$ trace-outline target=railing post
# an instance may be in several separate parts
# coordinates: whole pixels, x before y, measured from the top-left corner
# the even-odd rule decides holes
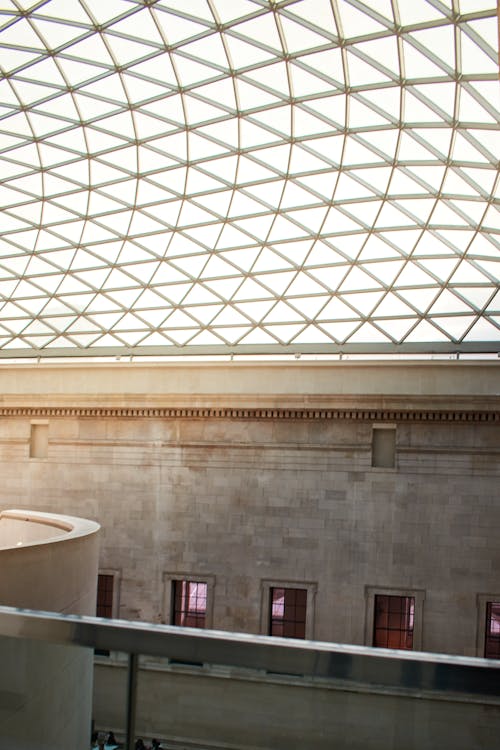
[[[135,730],[136,708],[137,688],[138,654],[130,653],[128,659],[127,684],[126,728],[125,746],[125,750],[134,750]]]

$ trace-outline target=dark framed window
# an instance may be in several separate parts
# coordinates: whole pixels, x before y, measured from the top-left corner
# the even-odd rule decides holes
[[[415,610],[415,596],[403,596],[376,594],[374,604],[374,618],[373,645],[377,647],[400,649],[413,649],[413,645]]]
[[[207,603],[207,597],[208,587],[207,583],[202,581],[182,580],[172,580],[172,601],[173,605],[171,622],[175,625],[199,628],[206,628]]]
[[[46,459],[48,456],[48,441],[49,427],[48,423],[35,422],[31,424],[30,440],[29,445],[29,458],[35,458]]]
[[[485,645],[484,654],[486,658],[500,659],[500,601],[488,601],[486,604],[486,620]]]
[[[269,635],[305,639],[306,627],[307,599],[307,589],[298,588],[270,587],[269,624]]]
[[[113,605],[114,583],[114,575],[110,574],[99,574],[98,577],[96,614],[98,617],[113,618]]]
[[[372,430],[372,467],[387,468],[394,468],[396,459],[396,431],[395,427],[376,427],[374,426]]]

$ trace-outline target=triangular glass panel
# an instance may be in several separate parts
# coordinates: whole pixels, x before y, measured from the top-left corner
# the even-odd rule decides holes
[[[369,200],[371,201],[353,202],[345,203],[343,209],[366,228],[370,228],[374,223],[383,205],[382,201],[376,200]]]
[[[319,168],[324,170],[327,164],[339,165],[341,163],[345,139],[342,134],[337,136],[329,136],[311,139],[307,143],[307,154],[314,153],[318,155],[325,163],[317,162]],[[299,178],[305,183],[309,185],[308,181],[318,181],[325,178],[325,174],[317,174],[310,178],[304,177]],[[337,176],[330,172],[331,177]],[[300,171],[306,171],[304,168]]]
[[[296,275],[295,271],[292,272],[285,272],[261,274],[255,274],[255,280],[259,282],[264,286],[272,291],[276,295],[283,296]]]
[[[343,156],[343,165],[346,167],[357,165],[362,166],[381,162],[381,157],[376,154],[352,136],[348,136],[345,140],[345,146]]]
[[[264,331],[262,328],[259,327],[254,329],[242,339],[238,342],[242,345],[257,345],[276,344],[277,340]]]
[[[390,202],[407,216],[408,216],[412,222],[419,224],[425,224],[431,221],[435,224],[435,214],[436,200],[433,198],[422,197],[420,198],[402,198]]]
[[[426,320],[423,320],[412,330],[405,340],[407,343],[440,342],[445,342],[451,339]]]
[[[337,265],[339,266],[326,267],[315,269],[308,269],[308,274],[320,281],[325,288],[332,292],[336,290],[345,278],[349,267],[345,265]]]
[[[370,323],[366,322],[349,338],[349,342],[356,343],[360,342],[367,343],[387,343],[391,340],[383,332]]]
[[[368,132],[363,131],[360,135],[363,141],[373,147],[383,155],[383,158],[387,158],[391,161],[395,158],[396,150],[399,138],[399,131],[395,128],[393,129],[376,130]]]
[[[484,154],[474,144],[477,142],[472,143],[470,138],[465,138],[461,131],[457,131],[455,141],[454,150],[453,154],[460,154],[460,161],[464,161],[475,162],[480,164],[489,162]]]
[[[480,192],[480,187],[475,188],[461,174],[462,170],[456,170],[448,169],[444,183],[442,192],[451,196],[455,195],[472,196],[476,197]]]
[[[495,312],[500,313],[500,289],[494,296],[490,303],[488,304],[487,308],[487,312],[491,313]],[[467,294],[471,295],[479,292],[482,290],[467,288]],[[458,288],[457,291],[461,291]],[[490,291],[493,292],[493,289]]]
[[[318,320],[351,320],[358,317],[358,313],[356,312],[338,297],[333,297],[317,316]],[[349,301],[348,296],[345,300]]]
[[[445,174],[446,168],[440,165],[430,166],[411,165],[406,171],[409,176],[413,175],[423,183],[430,188],[430,192],[438,192],[442,183],[443,178]]]
[[[361,231],[355,234],[350,234],[343,236],[335,236],[325,243],[327,246],[331,245],[341,253],[346,258],[352,260],[358,257],[361,248],[365,242],[368,236],[366,232],[361,232]]]
[[[344,38],[353,38],[379,32],[386,29],[383,25],[379,23],[370,16],[350,5],[342,4],[338,8],[341,20],[342,30],[342,34]]]
[[[496,122],[493,116],[489,113],[485,107],[481,106],[477,99],[469,94],[463,85],[460,90],[460,107],[458,119],[462,122],[487,123],[494,123]]]
[[[248,67],[271,60],[275,57],[274,53],[265,50],[251,43],[242,40],[234,36],[228,30],[225,34],[225,40],[231,56],[232,64],[232,68],[238,70],[243,70]],[[244,64],[237,64],[244,62]]]
[[[381,115],[385,117],[396,127],[399,125],[402,95],[403,91],[398,85],[393,85],[385,88],[381,88],[377,87],[373,89],[367,89],[358,94],[358,99],[369,102],[372,109],[379,110]]]
[[[419,258],[429,256],[444,256],[442,255],[453,256],[458,254],[444,242],[442,241],[437,232],[424,231],[421,235],[417,245],[414,251],[414,257]]]
[[[358,267],[353,267],[339,288],[341,292],[362,290],[381,289],[382,285]]]
[[[256,272],[290,269],[293,267],[288,263],[281,257],[268,248],[264,247],[258,257],[253,267],[253,271]]]
[[[217,243],[217,247],[219,250],[248,245],[252,243],[251,237],[229,224],[225,224]]]
[[[345,126],[347,114],[347,97],[343,92],[339,92],[338,94],[313,100],[306,105],[313,111],[317,112],[319,116],[325,118],[326,122],[330,123],[332,129],[341,131]],[[334,152],[331,158],[334,161],[339,162]]]
[[[386,202],[382,206],[382,208],[377,218],[376,223],[377,228],[384,229],[392,227],[415,227],[418,223],[415,219],[411,218],[405,213],[399,210],[398,206]]]
[[[154,15],[169,46],[170,45],[175,45],[188,39],[198,35],[206,29],[206,26],[195,22],[186,18],[181,18],[179,15],[169,14],[157,10]]]
[[[403,318],[405,319],[385,320],[377,320],[377,326],[385,332],[396,343],[401,343],[412,328],[417,322],[419,318]]]
[[[244,156],[241,156],[238,163],[238,170],[237,181],[240,186],[249,183],[256,183],[271,179],[276,177],[275,172],[271,171],[255,161]],[[260,158],[265,159],[267,155],[263,152],[259,156]],[[259,192],[262,192],[262,186],[259,184]],[[266,152],[271,149],[265,149]]]
[[[320,232],[322,226],[326,215],[327,207],[323,207],[319,208],[313,208],[287,211],[288,217],[302,225],[306,230],[315,235]]]
[[[258,255],[260,248],[247,248],[240,250],[231,250],[219,253],[222,258],[235,267],[235,269],[243,271],[244,273],[248,273],[251,269]]]
[[[236,28],[238,33],[246,37],[250,42],[270,48],[277,53],[282,52],[282,46],[276,23],[274,14],[265,14],[239,24]]]
[[[391,247],[389,243],[384,241],[381,237],[375,234],[370,234],[357,259],[358,261],[379,260],[393,258],[401,258],[401,254]]]
[[[396,288],[410,287],[414,287],[418,286],[422,287],[429,286],[437,286],[436,280],[428,274],[418,265],[409,260],[404,267],[395,284]]]
[[[402,268],[404,261],[392,261],[368,263],[362,265],[363,268],[378,279],[385,285],[389,285],[393,283]]]
[[[289,304],[299,312],[306,319],[314,319],[331,298],[325,295],[326,296],[321,296],[309,297],[309,296],[290,299],[288,300]]]
[[[251,318],[253,321],[258,322],[262,320],[268,312],[274,303],[273,301],[256,301],[254,302],[241,302],[237,304],[236,309],[240,310],[245,315]]]
[[[221,326],[244,325],[248,325],[249,321],[247,317],[243,315],[236,309],[233,307],[227,306],[221,309],[221,310],[211,322],[211,326]]]
[[[281,23],[285,38],[286,50],[289,54],[294,54],[300,52],[310,52],[314,49],[326,45],[328,41],[326,37],[311,30],[302,24],[296,22],[282,14],[281,19]],[[332,26],[329,33],[335,33],[332,15],[330,15]]]
[[[500,327],[497,319],[497,326],[495,326],[487,319],[480,318],[476,323],[468,334],[464,338],[465,341],[500,341]]]
[[[390,76],[383,73],[376,67],[358,56],[355,52],[356,47],[355,46],[353,51],[347,51],[349,85],[353,87],[360,87],[364,88],[372,84],[380,84],[385,83],[391,80]]]
[[[291,297],[296,295],[301,296],[306,295],[325,294],[326,287],[316,281],[309,275],[303,272],[299,272],[286,291],[286,296]]]
[[[274,294],[259,284],[254,280],[248,277],[239,288],[234,296],[234,301],[243,300],[256,300],[273,298]]]
[[[491,286],[489,287],[455,287],[453,290],[456,294],[461,296],[471,307],[477,310],[482,310],[488,302],[494,292],[495,287]],[[487,309],[491,311],[495,309],[495,302],[489,304]],[[500,292],[498,296],[498,301],[500,301]]]
[[[448,69],[455,70],[455,38],[453,25],[445,25],[412,32],[412,38],[431,52],[433,56],[440,59]]]
[[[360,323],[357,319],[355,322],[339,322],[337,321],[333,323],[321,323],[321,328],[325,331],[337,342],[342,344],[342,343],[346,342],[349,336],[359,327]]]
[[[331,129],[330,125],[323,120],[307,112],[296,104],[293,108],[293,135],[297,138],[304,138],[317,135],[329,133]]]
[[[358,50],[368,57],[373,59],[379,66],[386,69],[386,74],[395,78],[399,78],[400,74],[399,56],[396,36],[388,36],[380,39],[375,39],[365,42],[361,42],[355,45],[355,50]]]
[[[438,201],[430,219],[430,226],[442,228],[453,227],[467,226],[469,223],[456,212],[451,209],[452,204],[451,200],[447,206],[443,201]]]
[[[413,316],[411,320],[416,320],[414,309],[405,304],[398,296],[391,292],[388,292],[382,299],[372,314],[372,318],[401,317],[407,316],[405,317]],[[383,326],[383,322],[379,323]]]
[[[266,325],[264,330],[268,331],[272,335],[273,335],[281,342],[286,345],[290,343],[299,332],[303,330],[304,326],[304,322],[303,324],[293,324],[271,325]]]
[[[332,337],[329,336],[316,325],[310,324],[293,339],[293,344],[333,344]]]
[[[477,44],[471,39],[463,28],[460,35],[461,57],[461,73],[465,76],[476,76],[479,74],[494,74],[498,75],[498,64],[497,60],[493,59]]]
[[[308,21],[320,29],[324,29],[333,35],[337,33],[335,21],[329,0],[303,0],[300,4],[294,4],[290,9],[292,15],[304,19]]]
[[[331,200],[333,195],[338,176],[332,169],[328,169],[328,171],[322,173],[309,176],[302,176],[298,179],[294,180],[298,184],[303,185],[311,190],[312,193],[320,200]]]
[[[177,305],[183,300],[188,290],[192,287],[192,283],[172,283],[155,287],[155,291],[157,291],[163,295],[167,299],[170,304]]]
[[[465,316],[443,317],[435,317],[431,318],[433,323],[440,328],[451,338],[456,341],[460,341],[472,325],[477,318],[474,316]]]
[[[472,225],[480,224],[485,212],[485,206],[481,203],[471,200],[450,200],[446,202],[452,208],[456,209],[463,220]]]
[[[304,321],[303,317],[289,306],[289,305],[282,301],[278,301],[265,317],[262,322],[267,326],[272,323],[278,323],[300,321],[302,324]]]
[[[344,85],[344,75],[343,60],[341,50],[337,47],[330,46],[326,50],[309,54],[301,55],[300,60],[310,69],[312,73],[318,72],[323,77],[334,85],[339,84]]]
[[[437,286],[433,288],[403,289],[398,290],[398,295],[407,301],[409,305],[421,313],[425,313],[440,292],[439,288]]]
[[[481,233],[477,233],[470,244],[468,251],[468,257],[470,258],[476,255],[481,256],[489,256],[498,258],[500,248],[491,241],[490,242],[490,237]],[[492,236],[491,240],[493,240]]]
[[[337,233],[347,233],[362,229],[361,228],[361,224],[357,223],[344,213],[335,207],[331,207],[328,214],[322,229],[322,235],[326,236],[331,235],[333,244],[337,244]]]
[[[282,240],[292,240],[308,234],[307,230],[301,230],[297,225],[285,218],[285,216],[277,215],[268,237],[266,241],[275,242]]]
[[[199,284],[194,284],[183,300],[184,309],[189,313],[189,305],[198,305],[213,304],[220,302],[219,298],[208,289],[205,285]]]
[[[479,260],[475,261],[478,267],[487,274],[488,274],[492,282],[500,283],[500,253],[495,261]]]
[[[316,94],[325,93],[333,91],[336,87],[331,80],[325,80],[321,77],[306,70],[297,64],[292,63],[289,68],[291,73],[293,93],[296,98],[306,97]]]
[[[385,194],[392,174],[392,168],[385,166],[378,166],[380,167],[360,168],[352,170],[351,174],[363,180],[369,186],[373,187],[374,192],[381,194]]]
[[[471,308],[450,291],[445,288],[440,294],[432,306],[429,311],[429,315],[458,313],[471,313]]]
[[[334,200],[339,201],[346,201],[352,199],[359,199],[365,197],[371,197],[374,195],[374,191],[367,188],[362,184],[353,178],[351,175],[355,177],[356,171],[350,172],[352,173],[344,172],[340,173],[336,187],[334,196]]]
[[[376,307],[383,296],[383,292],[356,292],[344,295],[342,295],[343,299],[348,302],[350,306],[356,309],[361,315],[366,316],[370,314]]]
[[[230,345],[233,345],[239,343],[239,339],[246,335],[252,328],[249,326],[241,326],[236,327],[219,327],[217,326],[214,330],[217,335]]]
[[[410,37],[404,37],[402,42],[405,71],[408,79],[418,79],[422,77],[431,78],[436,78],[443,75],[443,68],[434,62],[425,54],[416,48],[412,42],[410,42]]]

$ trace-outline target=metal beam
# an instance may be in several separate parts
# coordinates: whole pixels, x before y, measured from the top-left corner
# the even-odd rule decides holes
[[[394,651],[376,648],[216,631],[60,614],[0,607],[0,635],[34,640],[168,658],[176,660],[254,669],[274,673],[327,680],[340,689],[347,688],[354,683],[360,688],[376,692],[403,691],[420,695],[424,692],[441,698],[452,694],[457,698],[479,699],[500,705],[499,683],[500,661],[421,652]],[[129,694],[133,700],[135,672],[131,669]],[[137,661],[133,660],[133,668],[137,669]]]

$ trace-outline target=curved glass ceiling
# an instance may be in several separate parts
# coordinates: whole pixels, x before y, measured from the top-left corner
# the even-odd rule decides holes
[[[48,0],[1,0],[0,15],[0,356],[163,353],[497,351],[500,341],[498,157],[500,153],[497,10],[495,0],[203,0]]]

